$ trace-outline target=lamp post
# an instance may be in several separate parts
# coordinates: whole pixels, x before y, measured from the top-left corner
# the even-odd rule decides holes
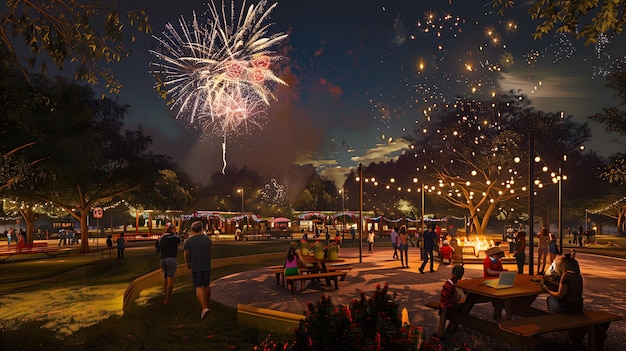
[[[241,214],[243,217],[244,213],[244,189],[242,188],[237,190],[238,193],[241,193]],[[247,220],[247,217],[246,218]]]
[[[534,270],[534,260],[533,256],[534,248],[534,238],[535,236],[533,227],[534,221],[534,165],[535,159],[534,152],[534,126],[535,116],[532,116],[533,124],[529,132],[529,145],[528,168],[529,197],[528,203],[529,211],[529,246],[529,274],[533,276]]]
[[[359,263],[362,263],[362,246],[363,218],[363,181],[363,174],[362,165],[360,162],[358,167],[359,177],[359,220],[358,224],[359,238]]]
[[[563,195],[562,186],[562,181],[567,180],[567,176],[563,174],[563,169],[562,171],[563,163],[559,162],[559,168],[557,177],[558,183],[558,194],[559,198],[558,199],[559,227],[560,249],[563,253],[563,230],[562,226],[563,220],[563,212],[562,199]],[[563,161],[567,161],[567,155],[563,155]]]

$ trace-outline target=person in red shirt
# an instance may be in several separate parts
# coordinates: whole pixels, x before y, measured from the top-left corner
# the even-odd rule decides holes
[[[501,271],[505,271],[508,269],[504,269],[500,258],[504,256],[504,253],[502,249],[496,246],[486,250],[487,258],[486,256],[483,263],[484,273],[484,277],[498,277]]]
[[[501,257],[505,255],[502,249],[496,246],[486,250],[487,257],[485,259],[483,264],[484,270],[484,277],[499,277],[500,271],[508,271],[503,266],[501,261]],[[502,311],[505,305],[501,301],[497,302],[493,301],[492,304],[494,308],[494,312],[493,319],[498,322],[501,318]]]
[[[452,270],[452,275],[444,284],[441,291],[439,304],[440,310],[439,308],[440,320],[438,330],[434,335],[440,338],[443,338],[445,333],[446,313],[447,310],[454,310],[458,308],[460,300],[460,298],[456,288],[456,284],[458,280],[462,279],[464,272],[464,267],[460,265],[456,265]]]
[[[443,263],[452,264],[452,259],[454,251],[454,248],[449,245],[449,241],[448,240],[444,240],[441,247],[439,251],[442,262]]]

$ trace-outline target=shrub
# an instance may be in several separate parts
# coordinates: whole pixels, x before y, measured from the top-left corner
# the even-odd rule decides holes
[[[271,336],[255,349],[266,351],[282,350],[297,351],[374,350],[419,351],[422,340],[422,328],[402,324],[399,307],[396,301],[396,294],[390,295],[388,291],[388,286],[381,287],[377,284],[376,291],[371,298],[366,297],[364,293],[357,299],[344,306],[337,306],[333,304],[330,297],[322,296],[321,300],[315,304],[309,303],[305,318],[296,330],[294,340],[286,343],[278,343],[271,340]]]

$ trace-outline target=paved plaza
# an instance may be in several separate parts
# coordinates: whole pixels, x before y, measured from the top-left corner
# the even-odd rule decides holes
[[[276,284],[275,276],[267,269],[259,269],[233,274],[217,280],[212,285],[212,299],[235,308],[238,303],[264,308],[301,314],[306,310],[307,302],[318,302],[322,294],[330,296],[335,304],[345,304],[364,293],[370,297],[378,284],[388,284],[390,293],[396,293],[399,306],[407,308],[412,325],[423,326],[426,336],[430,336],[436,329],[438,321],[438,311],[426,307],[425,303],[438,300],[443,283],[451,274],[451,266],[435,264],[436,273],[428,273],[428,265],[424,274],[419,274],[419,250],[413,247],[409,249],[410,269],[401,269],[399,260],[392,259],[392,250],[388,248],[377,249],[370,255],[365,246],[360,264],[358,248],[346,248],[341,250],[341,258],[346,259],[342,264],[348,264],[353,267],[345,281],[339,281],[339,291],[324,284],[314,283],[305,291],[291,294],[289,289]],[[611,324],[608,334],[606,350],[619,351],[626,351],[626,344],[623,340],[623,336],[626,331],[626,294],[624,290],[626,277],[626,260],[622,259],[578,253],[577,258],[580,264],[584,282],[584,300],[586,309],[607,311],[619,314],[625,319]],[[503,344],[471,330],[460,327],[457,333],[457,339],[462,340],[474,349],[513,350],[510,345]],[[547,346],[558,346],[566,341],[566,332],[549,334],[544,336]],[[482,264],[465,264],[465,278],[482,277]],[[493,313],[491,304],[481,304],[471,312],[487,321]],[[541,294],[532,306],[547,311],[546,302],[547,294]],[[514,264],[504,266],[511,270],[517,269]]]

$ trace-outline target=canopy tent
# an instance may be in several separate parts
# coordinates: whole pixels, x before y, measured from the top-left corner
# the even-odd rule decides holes
[[[291,222],[291,219],[290,219],[283,217],[277,217],[279,218],[275,218],[271,221],[274,223],[282,223]]]

